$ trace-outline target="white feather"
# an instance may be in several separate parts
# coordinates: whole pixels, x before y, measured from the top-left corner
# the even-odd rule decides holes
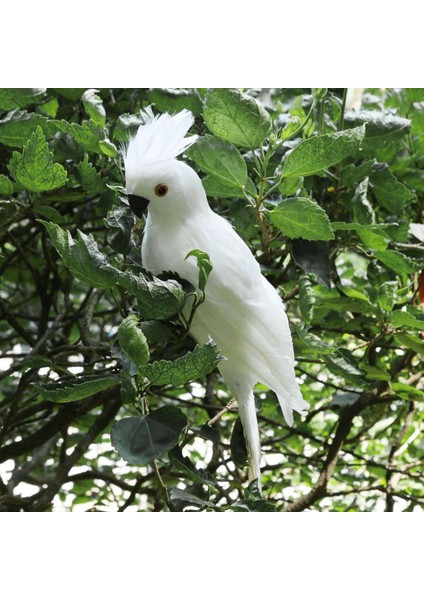
[[[127,182],[137,178],[145,167],[150,163],[174,159],[181,154],[196,141],[198,136],[194,135],[186,138],[184,137],[194,122],[194,117],[190,111],[184,110],[172,116],[166,113],[154,116],[150,109],[142,112],[144,124],[140,126],[136,134],[130,138],[128,145],[124,152],[125,169]]]
[[[156,274],[166,270],[174,271],[196,286],[198,281],[198,271],[194,257],[184,260],[189,251],[197,248],[209,254],[213,267],[206,286],[206,300],[196,311],[190,333],[200,344],[212,337],[227,360],[219,363],[219,369],[228,387],[237,399],[249,453],[250,478],[258,478],[260,486],[260,444],[253,392],[254,385],[260,381],[276,393],[285,418],[290,426],[293,422],[293,410],[302,413],[310,406],[303,399],[294,373],[294,355],[291,334],[283,303],[277,292],[261,273],[259,265],[247,246],[228,222],[210,209],[201,181],[192,169],[183,163],[174,160],[150,166],[154,173],[154,180],[168,177],[175,185],[175,190],[170,189],[167,200],[150,197],[149,212],[142,245],[142,260],[144,267]],[[148,138],[158,150],[154,123],[159,123],[159,119],[145,126]],[[167,115],[166,124],[175,123],[180,133],[184,130],[176,116]],[[140,147],[146,145],[142,126],[138,133]],[[139,170],[137,185],[148,189]],[[184,147],[180,139],[178,147]],[[148,149],[144,152],[151,156]]]

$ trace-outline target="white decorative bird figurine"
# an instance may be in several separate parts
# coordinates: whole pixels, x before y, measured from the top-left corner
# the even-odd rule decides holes
[[[145,116],[145,120],[129,143],[124,154],[126,187],[132,209],[139,217],[147,206],[148,212],[142,245],[142,263],[146,269],[156,275],[164,271],[174,271],[197,288],[199,273],[194,257],[186,259],[188,253],[194,249],[208,253],[213,267],[205,289],[206,295],[204,303],[199,306],[193,318],[190,333],[198,343],[203,344],[211,337],[227,360],[220,362],[218,368],[227,386],[236,399],[247,445],[249,460],[249,479],[260,479],[261,446],[253,390],[256,383],[261,382],[276,393],[285,418],[290,426],[293,422],[293,410],[301,413],[310,407],[302,397],[294,372],[294,355],[291,334],[283,303],[277,292],[261,273],[260,267],[248,247],[235,231],[231,224],[211,210],[200,179],[192,168],[176,158],[197,140],[197,136],[184,137],[194,122],[192,114],[186,109],[174,115],[164,114],[155,117],[150,111]]]

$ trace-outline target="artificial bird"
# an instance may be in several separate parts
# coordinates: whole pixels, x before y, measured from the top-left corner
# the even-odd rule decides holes
[[[174,115],[164,113],[155,117],[151,111],[144,114],[144,121],[124,150],[126,187],[131,207],[138,217],[147,206],[148,212],[142,243],[142,264],[147,270],[156,275],[164,271],[175,272],[194,286],[198,287],[198,270],[195,260],[186,260],[187,254],[195,249],[207,252],[213,267],[207,282],[205,301],[196,309],[189,332],[198,343],[203,344],[211,337],[227,360],[219,362],[218,368],[228,388],[237,401],[249,456],[249,479],[257,479],[261,487],[260,473],[261,447],[253,389],[257,382],[264,384],[276,393],[286,421],[291,426],[293,422],[293,410],[302,414],[310,406],[303,398],[295,376],[292,338],[283,303],[278,293],[262,274],[258,263],[248,247],[229,222],[214,212],[210,207],[200,178],[190,166],[177,158],[196,141],[197,136],[184,137],[195,121],[190,111],[184,110]]]

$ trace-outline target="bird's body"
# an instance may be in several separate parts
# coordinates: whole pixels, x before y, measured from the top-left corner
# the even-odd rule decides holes
[[[141,166],[147,176],[134,177],[136,157],[128,170],[128,156],[127,152],[127,187],[132,195],[149,199],[149,211],[142,244],[142,263],[145,268],[155,274],[165,271],[173,271],[196,287],[199,273],[194,257],[185,258],[191,250],[198,249],[208,254],[213,267],[206,286],[205,300],[195,312],[190,331],[196,342],[206,343],[211,336],[226,359],[218,367],[226,384],[237,400],[249,453],[250,477],[260,479],[260,444],[253,389],[257,382],[263,383],[277,394],[284,416],[289,425],[293,423],[292,410],[303,411],[309,406],[303,399],[294,374],[294,356],[290,329],[282,301],[277,292],[261,273],[260,267],[247,246],[228,222],[210,209],[201,181],[190,167],[174,158],[159,161],[149,169],[148,163]],[[147,195],[161,185],[174,192],[173,201]],[[187,123],[186,132],[192,121],[186,116]],[[184,113],[174,116],[168,118],[175,119]]]

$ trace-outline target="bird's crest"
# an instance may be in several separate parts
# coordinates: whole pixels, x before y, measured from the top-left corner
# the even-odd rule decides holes
[[[174,115],[166,113],[154,116],[150,107],[141,112],[143,122],[135,135],[130,139],[127,148],[123,150],[126,174],[139,172],[140,168],[148,163],[173,159],[180,155],[197,140],[197,136],[184,137],[194,122],[194,118],[191,112],[185,109]]]

